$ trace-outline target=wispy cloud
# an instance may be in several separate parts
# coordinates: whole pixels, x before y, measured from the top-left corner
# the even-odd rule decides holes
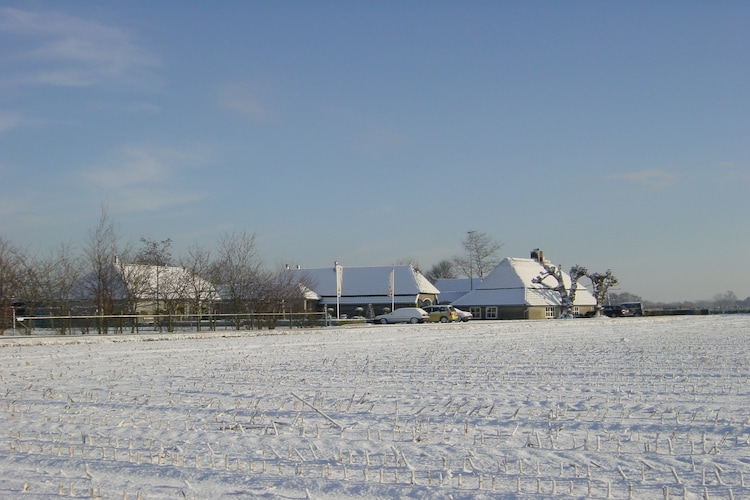
[[[277,118],[269,106],[269,97],[261,85],[251,82],[245,83],[228,83],[219,88],[218,93],[218,105],[221,109],[245,116],[256,121],[266,123],[277,121]]]
[[[0,134],[9,130],[22,126],[23,120],[19,115],[11,113],[4,112],[0,110]]]
[[[207,156],[205,151],[198,149],[187,151],[147,146],[129,146],[121,150],[112,160],[108,161],[106,167],[94,167],[85,172],[85,177],[93,188],[108,195],[114,209],[121,212],[148,211],[188,204],[205,198],[208,194],[204,191],[186,188],[183,179],[188,176],[188,170],[199,169],[207,163]]]
[[[73,86],[80,87],[96,85],[109,80],[134,78],[134,73],[144,68],[159,65],[156,57],[136,44],[128,33],[118,28],[56,12],[29,11],[12,8],[0,8],[0,38],[7,47],[15,47],[4,60],[4,74],[0,81],[6,84],[23,85]]]
[[[44,126],[50,123],[48,120],[42,120],[26,116],[20,113],[9,111],[0,110],[0,134],[21,128],[32,127],[39,127]]]
[[[612,175],[612,178],[626,181],[644,186],[655,188],[663,188],[671,186],[675,183],[678,177],[674,173],[658,169],[648,169],[645,170],[621,173]]]

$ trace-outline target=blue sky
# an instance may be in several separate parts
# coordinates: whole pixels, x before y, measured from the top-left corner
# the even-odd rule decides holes
[[[34,0],[0,3],[0,235],[23,247],[42,252],[63,242],[82,245],[105,204],[126,240],[172,238],[175,255],[195,244],[211,249],[222,234],[234,231],[255,232],[260,253],[268,265],[299,264],[305,267],[386,265],[412,258],[424,269],[459,253],[468,230],[483,232],[503,244],[502,256],[525,257],[536,247],[565,269],[578,263],[598,272],[610,268],[620,280],[619,289],[656,301],[701,300],[731,290],[741,298],[750,296],[750,275],[743,264],[750,251],[750,10],[748,2],[503,2],[192,2],[67,2]]]

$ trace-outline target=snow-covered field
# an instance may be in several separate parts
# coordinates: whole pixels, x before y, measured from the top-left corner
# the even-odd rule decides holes
[[[605,319],[384,326],[365,325],[311,330],[278,331],[271,335],[243,332],[97,337],[0,337],[0,498],[94,497],[123,499],[236,498],[614,498],[750,498],[750,316],[731,316]]]

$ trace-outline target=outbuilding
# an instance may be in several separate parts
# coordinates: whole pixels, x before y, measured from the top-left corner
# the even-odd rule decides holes
[[[318,297],[318,308],[324,307],[336,316],[342,317],[365,316],[369,317],[401,307],[419,307],[437,302],[439,290],[417,270],[413,266],[407,265],[364,267],[347,267],[337,264],[331,267],[304,269],[300,268],[288,269],[287,272],[299,273],[298,282],[304,282],[310,293]]]

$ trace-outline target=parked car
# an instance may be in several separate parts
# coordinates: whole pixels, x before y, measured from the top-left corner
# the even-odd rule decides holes
[[[602,311],[603,314],[609,317],[620,317],[624,316],[625,310],[622,306],[618,305],[604,305]]]
[[[454,307],[454,308],[458,316],[458,320],[462,322],[467,322],[472,319],[473,319],[473,314],[470,312],[459,309]]]
[[[397,309],[389,313],[376,316],[372,321],[375,323],[385,324],[402,323],[422,323],[430,321],[430,317],[428,313],[421,308],[411,307]]]
[[[458,321],[459,317],[454,307],[450,305],[431,305],[422,307],[429,315],[431,322],[439,322],[444,323]]]
[[[629,302],[627,303],[623,303],[619,306],[623,309],[622,316],[644,316],[644,310],[641,302]]]

